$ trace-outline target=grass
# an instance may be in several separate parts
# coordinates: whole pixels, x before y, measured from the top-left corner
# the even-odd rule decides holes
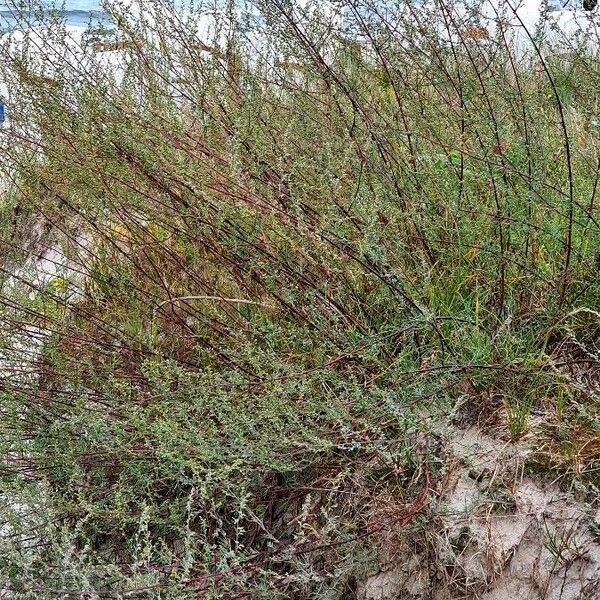
[[[259,50],[242,20],[226,27],[221,51],[210,51],[194,34],[194,13],[187,22],[155,1],[146,6],[161,17],[148,23],[111,4],[127,48],[120,53],[123,69],[109,68],[87,48],[81,61],[53,54],[65,34],[57,25],[41,41],[45,66],[6,45],[1,76],[10,89],[10,126],[2,131],[3,177],[10,182],[2,204],[2,354],[27,369],[3,371],[1,388],[2,520],[10,534],[1,538],[0,578],[16,597],[285,598],[323,597],[350,585],[393,539],[428,519],[430,498],[442,490],[445,468],[438,441],[456,406],[466,406],[479,424],[518,437],[531,427],[532,414],[544,413],[539,453],[544,473],[598,486],[597,355],[598,255],[597,156],[598,59],[581,51],[558,59],[515,56],[499,31],[494,39],[462,37],[464,26],[449,7],[434,8],[447,21],[451,40],[411,4],[415,19],[401,18],[396,29],[372,7],[348,13],[363,41],[329,31],[322,15],[307,19],[275,0],[262,5],[265,31]],[[15,266],[55,244],[66,266],[43,284],[25,277],[8,287]],[[18,353],[15,340],[31,337],[29,326],[46,332],[41,352]],[[32,251],[27,231],[43,229]]]

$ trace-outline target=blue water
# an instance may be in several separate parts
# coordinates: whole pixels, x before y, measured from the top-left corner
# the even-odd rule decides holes
[[[69,26],[86,27],[91,24],[96,25],[103,22],[107,25],[107,20],[102,11],[100,0],[67,0],[63,2],[52,2],[51,0],[43,3],[46,7],[57,7],[61,9],[61,16]],[[37,2],[30,3],[22,0],[0,0],[0,30],[6,31],[17,27],[21,27],[25,24],[30,24],[35,21],[37,16],[35,12],[23,11],[19,16],[17,6],[20,8],[24,5],[39,6]]]

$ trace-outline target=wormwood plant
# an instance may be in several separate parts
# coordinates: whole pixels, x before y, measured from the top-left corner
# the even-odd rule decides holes
[[[352,2],[321,8],[285,2],[232,3],[216,13],[196,4],[184,11],[154,0],[137,12],[117,2],[105,3],[123,44],[117,53],[99,54],[71,39],[55,14],[51,26],[2,43],[2,79],[8,87],[10,122],[1,132],[3,154],[0,425],[2,467],[0,583],[13,597],[266,598],[336,597],[352,589],[357,578],[428,510],[428,498],[439,491],[445,469],[438,439],[457,400],[479,424],[517,437],[527,430],[531,410],[548,411],[539,460],[547,468],[597,484],[596,344],[598,328],[598,133],[596,119],[600,73],[597,57],[581,50],[555,60],[541,41],[527,53],[516,53],[501,19],[492,34],[474,36],[470,15],[458,6]],[[576,465],[556,442],[556,433],[587,441]]]

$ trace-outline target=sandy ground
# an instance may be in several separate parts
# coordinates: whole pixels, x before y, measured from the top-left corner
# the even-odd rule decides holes
[[[483,433],[475,428],[453,431],[447,438],[450,454],[456,460],[448,490],[440,502],[435,523],[425,545],[428,552],[414,552],[414,546],[407,546],[406,561],[401,564],[395,558],[359,586],[359,600],[449,600],[468,599],[491,600],[590,600],[600,598],[600,540],[594,527],[599,515],[597,510],[551,483],[546,484],[523,474],[525,462],[532,450],[532,438],[513,443]]]

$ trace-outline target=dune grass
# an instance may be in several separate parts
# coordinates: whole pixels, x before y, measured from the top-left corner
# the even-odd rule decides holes
[[[379,549],[427,522],[447,472],[442,442],[448,423],[475,424],[515,439],[538,426],[537,473],[597,489],[598,481],[597,354],[600,238],[598,234],[598,112],[600,68],[597,58],[582,51],[555,56],[548,48],[517,56],[501,27],[492,37],[465,35],[466,21],[444,3],[426,13],[409,3],[406,15],[393,23],[373,6],[349,6],[345,33],[329,27],[325,14],[303,17],[286,3],[271,0],[260,7],[264,19],[250,23],[232,13],[212,42],[194,35],[194,16],[182,17],[158,3],[146,3],[153,21],[112,5],[127,46],[109,68],[88,46],[81,61],[52,54],[63,34],[57,27],[28,52],[4,46],[2,76],[10,86],[9,123],[0,134],[3,154],[1,338],[1,486],[0,585],[19,598],[85,597],[194,598],[335,598],[376,558]],[[53,247],[57,272],[41,280],[17,268]],[[43,343],[26,346],[36,332]]]

